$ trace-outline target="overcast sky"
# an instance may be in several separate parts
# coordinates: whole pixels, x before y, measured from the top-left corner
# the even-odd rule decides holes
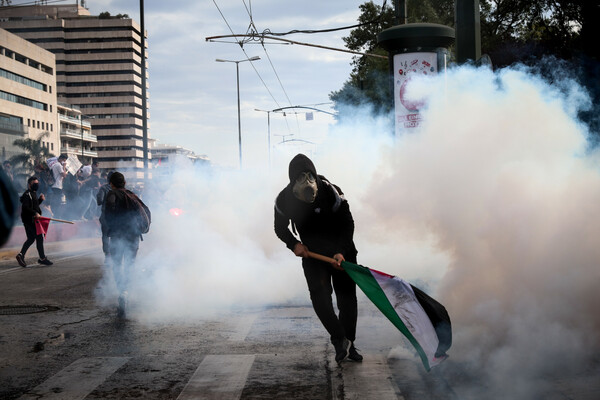
[[[249,62],[240,63],[240,85],[243,167],[263,166],[268,163],[268,141],[267,114],[254,109],[271,110],[292,105],[312,105],[329,102],[329,93],[339,89],[348,78],[351,68],[352,54],[296,45],[267,45],[265,51],[260,44],[246,44],[243,51],[236,43],[213,43],[205,41],[206,37],[231,34],[228,23],[234,33],[246,33],[250,23],[249,9],[259,31],[285,32],[296,29],[321,29],[339,27],[356,23],[363,0],[305,1],[255,0],[187,0],[169,1],[145,0],[145,28],[148,33],[149,93],[150,136],[164,143],[181,145],[199,154],[206,154],[215,165],[238,167],[238,142],[236,68],[234,63],[219,63],[215,59],[240,60],[257,55],[262,59],[253,63],[257,73]],[[334,119],[326,113],[313,113],[314,120],[307,122],[305,114],[271,114],[271,148],[274,153],[283,146],[298,145],[313,146],[300,141],[282,144],[283,135],[294,135],[286,138],[318,143],[326,134]],[[94,16],[106,10],[113,15],[123,13],[140,22],[139,0],[88,0],[86,5]],[[341,37],[349,35],[349,30],[330,33],[288,35],[287,39],[341,48],[345,48]],[[331,111],[330,105],[317,105],[320,110]]]

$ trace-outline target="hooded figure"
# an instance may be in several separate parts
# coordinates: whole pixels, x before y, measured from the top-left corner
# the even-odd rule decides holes
[[[331,183],[323,176],[317,174],[314,164],[307,156],[298,153],[289,164],[289,183],[278,195],[275,202],[274,228],[276,234],[296,256],[302,257],[303,268],[314,310],[329,334],[336,351],[336,361],[339,363],[347,357],[355,361],[361,361],[362,357],[353,345],[355,339],[357,314],[356,285],[349,276],[340,266],[341,261],[347,260],[355,263],[357,252],[353,241],[354,223],[348,203],[339,187]],[[337,261],[334,265],[308,257],[308,251],[331,257]],[[335,289],[339,314],[338,318],[334,309],[331,296]],[[293,233],[288,228],[290,221]],[[296,232],[300,239],[295,236]]]

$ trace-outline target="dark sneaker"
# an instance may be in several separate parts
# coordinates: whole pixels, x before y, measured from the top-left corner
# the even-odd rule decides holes
[[[350,348],[352,343],[348,340],[345,337],[341,342],[335,343],[334,344],[335,352],[336,350],[335,360],[338,364],[348,357],[349,351]]]
[[[42,259],[38,259],[38,263],[43,265],[47,265],[48,266],[53,265],[53,262],[52,262],[46,258],[45,257],[42,261]]]
[[[348,358],[353,361],[358,362],[362,362],[363,358],[363,356],[359,354],[357,350],[353,344],[352,344],[349,350],[349,353]]]
[[[21,267],[27,267],[27,265],[22,254],[20,253],[19,252],[16,256],[16,259]]]

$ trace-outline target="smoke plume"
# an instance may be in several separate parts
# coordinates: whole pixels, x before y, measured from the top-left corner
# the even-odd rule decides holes
[[[353,109],[343,123],[337,123],[309,155],[319,172],[343,188],[356,221],[355,237],[360,263],[399,276],[425,289],[445,305],[453,322],[454,344],[450,351],[452,361],[486,372],[487,385],[494,389],[504,389],[509,398],[532,398],[530,380],[555,371],[558,359],[562,369],[582,364],[599,351],[600,315],[594,308],[600,301],[600,262],[600,182],[598,153],[588,148],[586,127],[577,120],[577,113],[590,105],[588,96],[573,79],[563,78],[551,85],[531,71],[520,69],[488,70],[462,66],[437,77],[413,81],[409,88],[414,96],[427,98],[427,109],[421,111],[425,123],[417,130],[395,138],[390,137],[390,117],[373,117],[368,110]],[[235,307],[308,302],[308,295],[299,261],[273,233],[273,202],[278,193],[287,183],[287,165],[298,149],[275,147],[271,168],[247,170],[198,169],[184,163],[143,196],[153,211],[152,229],[141,244],[132,291],[136,306],[133,317],[146,321],[203,318]],[[106,305],[113,296],[109,273],[101,285],[99,300]],[[175,217],[169,210],[179,208],[183,214]],[[505,388],[507,379],[514,384]]]

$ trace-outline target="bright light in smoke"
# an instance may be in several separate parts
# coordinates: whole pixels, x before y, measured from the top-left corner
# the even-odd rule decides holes
[[[170,215],[175,216],[177,217],[182,215],[183,214],[183,210],[179,208],[171,208],[169,211]]]

